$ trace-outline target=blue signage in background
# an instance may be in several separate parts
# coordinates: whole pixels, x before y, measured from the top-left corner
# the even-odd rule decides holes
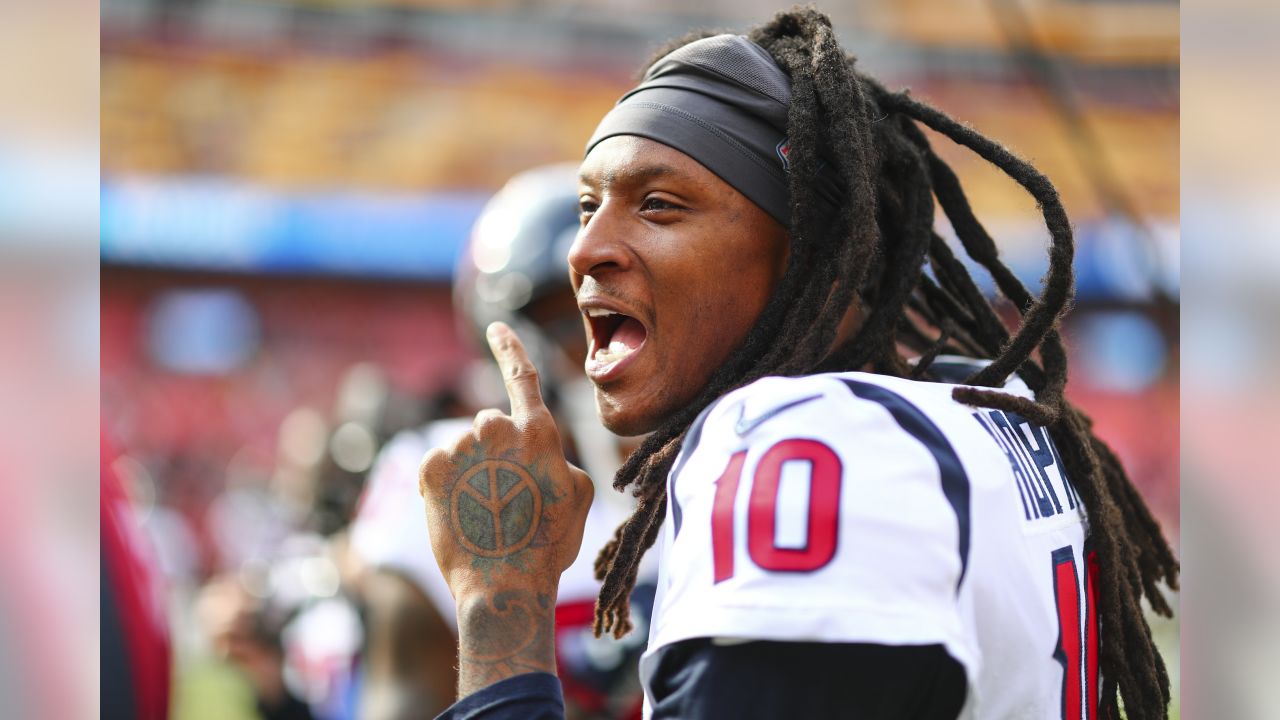
[[[1087,220],[1074,225],[1076,298],[1081,301],[1098,300],[1141,301],[1152,299],[1158,290],[1171,298],[1179,298],[1179,228],[1176,222],[1152,221],[1146,229],[1138,229],[1122,217],[1106,220]],[[1000,257],[1029,290],[1037,294],[1042,291],[1042,280],[1047,272],[1049,235],[1042,221],[1019,219],[1012,222],[988,224],[987,228],[1000,246]],[[963,251],[949,226],[939,231],[954,249],[957,257],[966,267],[980,289],[989,296],[997,292],[989,273]]]
[[[101,261],[105,263],[256,273],[305,274],[412,279],[445,282],[451,280],[457,257],[489,194],[482,192],[441,192],[399,195],[349,192],[288,193],[215,178],[175,180],[122,180],[104,183],[101,199]],[[1076,226],[1077,298],[1083,300],[1108,298],[1130,300],[1150,298],[1156,285],[1171,297],[1178,297],[1177,224],[1156,223],[1146,236],[1121,220],[1082,222]],[[990,229],[1003,246],[1002,257],[1032,291],[1037,293],[1046,268],[1047,231],[1036,221],[1020,220]],[[995,292],[988,274],[962,253],[957,253],[985,292]]]
[[[471,227],[489,196],[481,192],[441,192],[418,195],[398,195],[346,192],[286,193],[219,179],[129,180],[103,183],[101,199],[101,259],[104,264],[148,265],[191,269],[262,273],[338,275],[448,281]]]

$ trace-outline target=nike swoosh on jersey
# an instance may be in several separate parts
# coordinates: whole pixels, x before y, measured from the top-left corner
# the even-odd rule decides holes
[[[735,432],[740,436],[747,434],[762,423],[784,411],[805,403],[821,398],[823,394],[818,394],[795,400],[776,407],[761,415],[748,420],[745,416],[745,402],[740,408],[740,415],[735,425]]]

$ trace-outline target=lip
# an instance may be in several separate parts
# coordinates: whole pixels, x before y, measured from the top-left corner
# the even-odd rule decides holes
[[[590,339],[587,356],[584,362],[584,370],[589,379],[596,385],[600,385],[617,380],[626,369],[636,360],[647,344],[651,329],[650,325],[642,319],[640,315],[626,307],[609,299],[597,296],[579,296],[578,304],[586,322]],[[593,359],[599,347],[599,340],[596,336],[587,315],[589,310],[602,310],[626,316],[640,323],[645,331],[645,340],[623,359],[602,366]]]

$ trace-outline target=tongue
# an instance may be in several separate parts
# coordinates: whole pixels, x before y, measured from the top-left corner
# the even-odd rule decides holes
[[[634,350],[646,339],[646,332],[643,326],[633,318],[626,318],[618,327],[611,336],[610,343],[611,348],[616,344],[621,344],[629,350]]]

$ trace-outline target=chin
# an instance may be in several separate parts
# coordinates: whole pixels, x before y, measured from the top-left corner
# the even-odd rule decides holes
[[[602,424],[613,434],[624,437],[631,437],[643,435],[653,431],[662,423],[663,415],[652,410],[632,407],[627,408],[615,398],[596,387],[596,396],[597,414]]]

